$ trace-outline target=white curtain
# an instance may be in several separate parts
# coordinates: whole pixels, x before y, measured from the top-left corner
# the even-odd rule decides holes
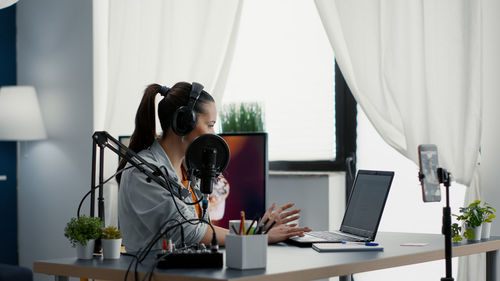
[[[158,83],[170,87],[178,81],[198,82],[204,85],[206,90],[213,95],[218,104],[222,99],[227,76],[233,55],[243,0],[145,0],[141,1],[131,0],[94,0],[94,130],[107,130],[112,136],[129,135],[133,132],[135,114],[144,90],[150,83]],[[116,224],[116,188],[106,186],[106,224]],[[106,153],[106,175],[111,175],[117,167],[118,157],[111,153]]]
[[[314,0],[340,67],[354,96],[376,129],[385,141],[406,157],[418,164],[418,144],[432,143],[437,145],[439,153],[439,164],[451,172],[455,181],[470,186],[466,202],[479,198],[480,188],[478,181],[478,161],[481,131],[482,93],[482,26],[481,1],[457,0],[390,0]],[[484,270],[464,271],[461,267],[458,280],[484,280]]]

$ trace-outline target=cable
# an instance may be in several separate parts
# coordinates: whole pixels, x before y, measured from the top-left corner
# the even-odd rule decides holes
[[[172,188],[170,184],[170,181],[167,180],[167,178],[170,178],[168,174],[168,171],[166,167],[162,165],[160,168],[161,169],[162,167],[165,171],[165,175],[164,173],[161,173],[162,177],[166,180],[167,184],[169,187],[167,190],[171,193],[173,202],[174,202],[174,205],[181,216],[185,221],[189,221],[189,219],[187,219],[181,211],[173,195]],[[180,200],[184,203],[188,203],[183,200],[182,199]],[[190,222],[190,224],[194,225],[196,224],[194,224]],[[196,201],[199,202],[200,202],[200,200]],[[209,225],[211,225],[210,222]],[[177,182],[176,184],[178,184]],[[204,215],[203,213],[202,215]],[[202,218],[203,220],[203,217]]]
[[[80,217],[80,211],[83,203],[88,196],[96,189],[102,186],[108,182],[112,179],[118,174],[121,173],[126,170],[134,167],[135,166],[130,166],[121,169],[107,179],[101,184],[99,184],[91,188],[91,190],[84,195],[79,204],[77,211],[77,217]],[[142,163],[141,164],[142,166]]]
[[[134,257],[128,267],[125,275],[124,280],[128,280],[127,278],[131,268],[135,260],[134,276],[136,281],[138,278],[137,269],[139,263],[142,263],[149,253],[154,245],[162,236],[167,234],[168,232],[176,227],[181,226],[189,221],[187,221],[180,222],[176,219],[172,219],[165,221],[157,234],[151,240],[143,249],[139,249],[136,255],[130,255]],[[197,221],[209,224],[215,234],[215,228],[205,220],[201,219],[191,219],[191,221]],[[176,221],[177,223],[168,227],[163,231],[160,230],[162,228],[172,221]]]
[[[148,281],[151,281],[152,279],[152,277],[154,270],[156,267],[158,263],[158,259],[156,259],[151,268],[146,274],[143,278],[142,281],[145,281],[149,274],[149,276]]]

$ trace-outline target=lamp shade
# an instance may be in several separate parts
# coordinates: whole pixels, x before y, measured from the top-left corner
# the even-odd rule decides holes
[[[0,9],[8,7],[16,3],[19,0],[0,0]]]
[[[11,141],[44,139],[47,137],[35,89],[31,86],[9,86],[0,88],[0,140],[13,140]]]

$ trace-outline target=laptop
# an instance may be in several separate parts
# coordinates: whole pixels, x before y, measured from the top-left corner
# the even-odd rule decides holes
[[[312,243],[332,243],[345,241],[362,242],[369,242],[374,240],[376,235],[394,175],[394,172],[390,171],[359,170],[354,183],[340,229],[332,232],[328,231],[312,231],[307,233],[302,237],[293,237],[285,241],[294,245],[306,247],[312,245]]]

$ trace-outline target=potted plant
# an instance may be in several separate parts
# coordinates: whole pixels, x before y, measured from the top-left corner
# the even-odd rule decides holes
[[[489,239],[490,237],[491,225],[492,221],[496,216],[495,214],[496,210],[487,203],[483,202],[482,208],[483,214],[483,219],[481,239]]]
[[[95,239],[98,239],[101,235],[103,223],[99,218],[95,217],[87,217],[84,215],[77,218],[73,218],[68,222],[66,226],[64,235],[68,238],[72,246],[77,248],[77,257],[80,259],[92,259],[93,255],[94,247],[95,243]]]
[[[103,258],[108,259],[120,259],[121,245],[122,239],[120,230],[119,230],[114,226],[108,226],[102,230],[102,234],[101,239],[103,251]]]
[[[481,232],[482,228],[481,225],[483,222],[483,217],[484,209],[480,206],[481,200],[477,200],[465,207],[461,207],[459,210],[461,215],[454,215],[457,219],[457,220],[462,222],[463,232],[463,236],[469,240],[481,240]],[[452,224],[452,231],[453,241],[460,241],[457,235],[462,229],[458,224]]]
[[[222,132],[226,133],[243,132],[259,132],[264,131],[263,112],[261,105],[255,102],[253,103],[228,104],[223,106],[223,109],[220,115],[222,127]]]
[[[457,224],[459,223],[453,223],[451,227],[452,234],[451,234],[453,243],[454,242],[459,242],[463,240],[461,234],[462,227]]]

